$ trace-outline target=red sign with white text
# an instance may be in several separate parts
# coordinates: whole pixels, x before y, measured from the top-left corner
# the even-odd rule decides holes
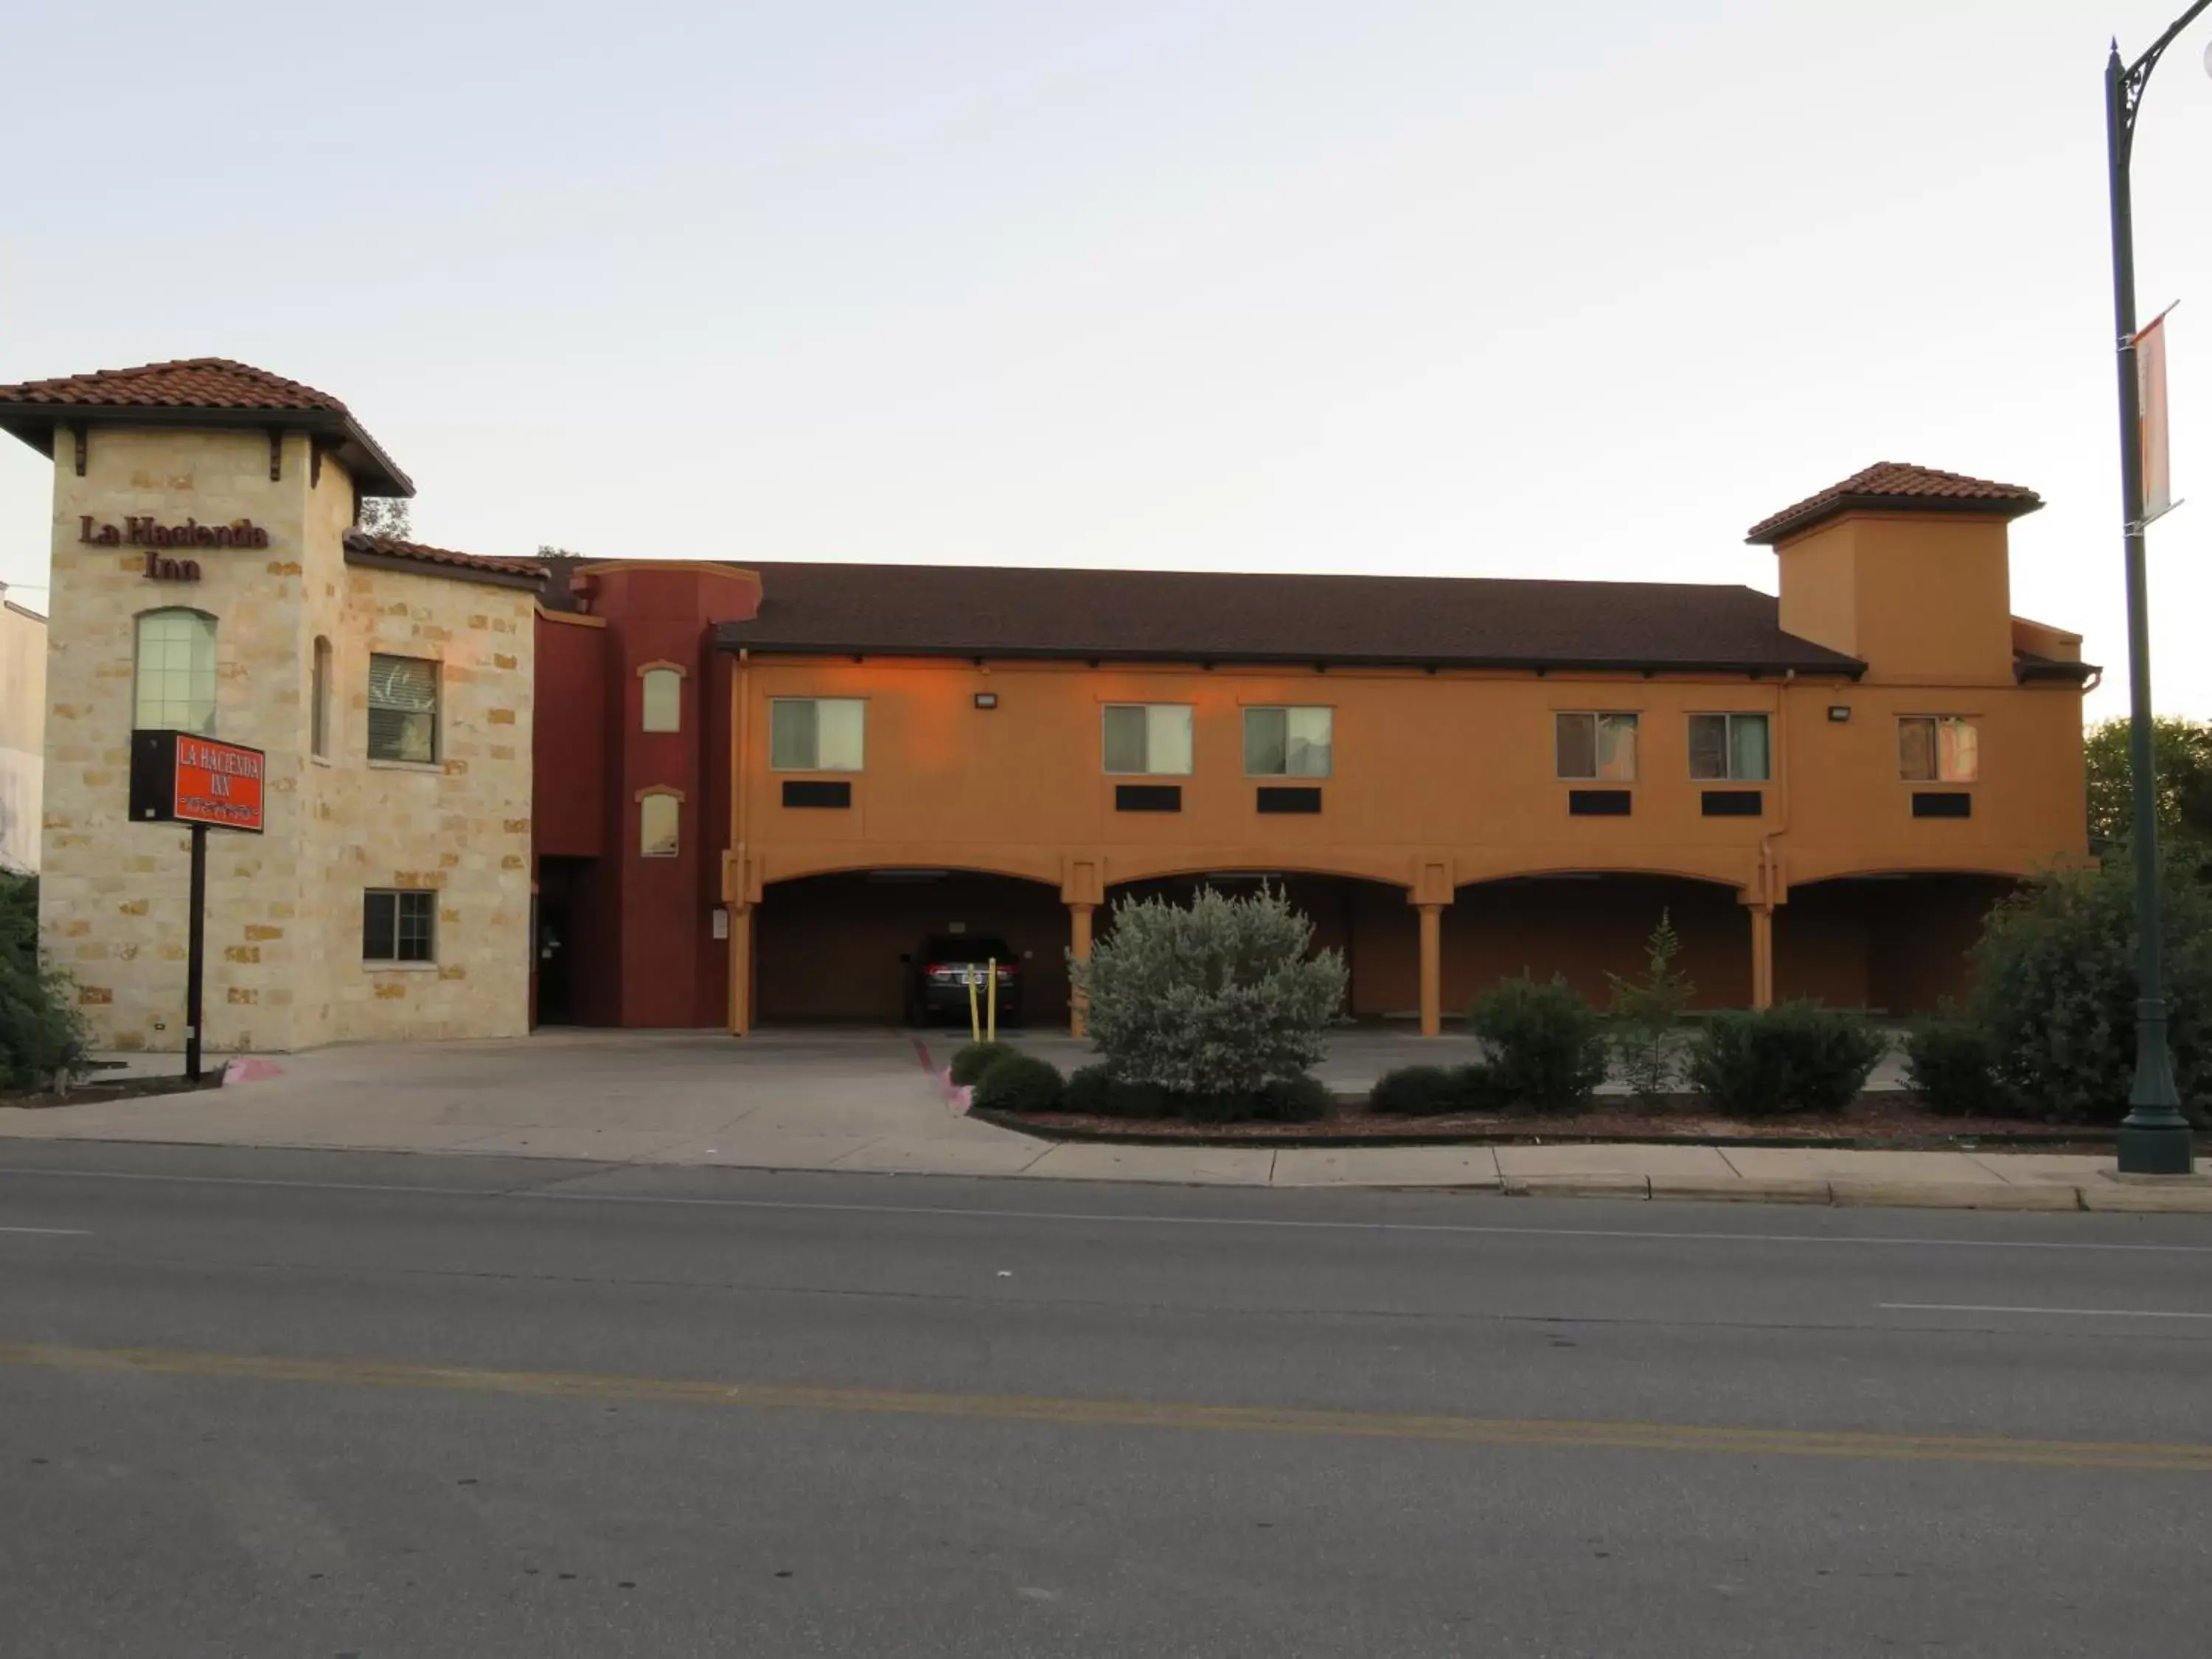
[[[173,817],[178,821],[257,832],[263,830],[264,759],[262,751],[179,732],[175,736]]]

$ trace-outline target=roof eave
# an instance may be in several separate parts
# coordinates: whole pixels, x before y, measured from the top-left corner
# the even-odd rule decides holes
[[[2034,681],[2063,681],[2083,686],[2093,678],[2101,674],[2101,666],[2084,662],[2050,660],[2016,661],[2014,666],[2015,682],[2024,684]]]
[[[1858,680],[1867,671],[1867,664],[1850,658],[1820,663],[1759,660],[1679,659],[1657,660],[1495,655],[1267,652],[987,646],[759,641],[738,631],[744,624],[723,624],[715,630],[718,649],[775,655],[833,657],[874,656],[971,660],[1039,660],[1231,665],[1481,669],[1522,672],[1714,673],[1764,678],[1797,673]]]
[[[1835,519],[1857,513],[1878,513],[1899,515],[1933,514],[1988,517],[2008,521],[2041,509],[2045,504],[2039,497],[2025,500],[2003,500],[1937,496],[1851,495],[1833,499],[1755,526],[1746,538],[1747,544],[1775,546]]]
[[[345,465],[363,495],[412,497],[416,490],[411,480],[349,414],[324,410],[287,408],[216,408],[161,405],[82,404],[10,401],[0,402],[0,428],[50,459],[55,454],[55,433],[64,426],[185,427],[251,431],[301,431],[338,441],[327,447]]]
[[[522,571],[507,571],[478,565],[405,557],[375,552],[360,552],[348,548],[343,556],[348,565],[438,579],[443,579],[535,592],[542,590],[544,577]]]

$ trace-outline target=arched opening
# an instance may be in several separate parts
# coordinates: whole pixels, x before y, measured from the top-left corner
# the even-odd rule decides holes
[[[1694,982],[1696,1007],[1744,1007],[1752,1001],[1752,938],[1749,917],[1734,885],[1671,875],[1607,872],[1548,875],[1490,881],[1461,887],[1442,920],[1443,999],[1447,1015],[1463,1014],[1474,998],[1498,981],[1526,972],[1543,980],[1557,975],[1598,1006],[1610,1000],[1609,973],[1632,976],[1646,967],[1646,940],[1665,915],[1682,943],[1674,967]]]
[[[1775,969],[1777,998],[1815,997],[1829,1004],[1899,1017],[1929,1012],[1945,998],[1961,998],[1970,986],[1968,954],[1990,908],[2019,886],[2014,878],[1979,873],[1863,874],[1796,885],[1775,914]]]
[[[1183,904],[1204,884],[1226,893],[1249,893],[1263,883],[1282,890],[1292,906],[1313,922],[1315,948],[1342,951],[1349,970],[1348,1011],[1355,1018],[1412,1018],[1418,1010],[1419,994],[1418,920],[1401,884],[1346,876],[1294,872],[1239,871],[1156,878],[1109,887],[1096,922],[1100,938],[1110,932],[1112,907],[1128,898],[1163,897]]]
[[[1018,1006],[1006,1022],[1045,1030],[1067,1023],[1070,916],[1055,884],[1000,874],[947,868],[887,868],[813,875],[769,883],[753,914],[754,1017],[760,1024],[829,1023],[896,1024],[932,1015],[917,1002],[952,1000],[945,995],[925,996],[916,979],[933,964],[926,959],[935,940],[1003,941],[1016,972],[1008,984]]]
[[[166,729],[211,736],[215,730],[217,675],[215,617],[189,608],[170,608],[146,611],[137,617],[133,725],[139,729]]]

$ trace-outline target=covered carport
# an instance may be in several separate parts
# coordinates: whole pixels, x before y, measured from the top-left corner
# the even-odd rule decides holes
[[[1019,957],[1024,977],[1024,1012],[1026,1023],[1040,1028],[1066,1025],[1068,1012],[1069,914],[1054,884],[1005,875],[946,868],[884,868],[812,875],[767,884],[755,910],[753,927],[755,1018],[763,1025],[832,1023],[896,1024],[904,1021],[907,961],[932,934],[962,933],[1003,938]]]
[[[2011,877],[1963,872],[1867,873],[1794,885],[1775,913],[1776,989],[1778,998],[1815,997],[1826,1003],[1899,1017],[1929,1012],[1945,999],[1961,999],[1971,986],[1970,951],[1990,909],[2018,887]]]

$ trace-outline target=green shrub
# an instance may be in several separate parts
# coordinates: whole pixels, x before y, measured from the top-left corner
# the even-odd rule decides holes
[[[997,1042],[970,1042],[962,1046],[952,1056],[949,1069],[950,1081],[955,1085],[971,1086],[978,1083],[986,1071],[1000,1058],[1018,1052],[1011,1044]]]
[[[1541,1112],[1566,1112],[1580,1107],[1607,1074],[1603,1023],[1589,1005],[1559,977],[1542,982],[1525,975],[1502,981],[1475,1000],[1469,1023],[1490,1054],[1489,1077],[1497,1100]]]
[[[40,1091],[83,1072],[88,1057],[88,1033],[74,1000],[74,988],[66,975],[44,966],[38,953],[37,878],[0,872],[0,1088]]]
[[[1097,944],[1088,962],[1070,962],[1075,990],[1088,999],[1090,1034],[1116,1078],[1218,1103],[1249,1099],[1271,1081],[1297,1077],[1323,1054],[1328,1031],[1341,1009],[1348,975],[1340,952],[1310,954],[1312,926],[1277,890],[1265,887],[1250,896],[1230,897],[1202,887],[1187,907],[1160,899],[1125,901],[1115,908],[1112,931]]]
[[[1704,1023],[1691,1047],[1689,1076],[1692,1086],[1729,1117],[1750,1118],[1796,1111],[1838,1111],[1854,1101],[1887,1047],[1882,1036],[1858,1015],[1798,1000],[1761,1011],[1730,1011],[1715,1014]]]
[[[1452,1069],[1433,1066],[1415,1066],[1394,1069],[1378,1079],[1370,1094],[1370,1110],[1384,1115],[1433,1116],[1463,1111],[1462,1081]]]
[[[971,1104],[981,1109],[1018,1113],[1043,1113],[1060,1109],[1066,1085],[1058,1069],[1040,1058],[1010,1050],[994,1060],[975,1085]]]
[[[1115,1078],[1108,1065],[1095,1063],[1075,1071],[1067,1080],[1061,1109],[1068,1112],[1109,1117],[1146,1120],[1171,1116],[1176,1109],[1170,1096],[1155,1085],[1134,1084]]]
[[[1677,1091],[1686,1074],[1690,1037],[1682,1023],[1695,993],[1694,983],[1671,965],[1681,945],[1667,912],[1662,910],[1658,924],[1646,942],[1647,971],[1634,980],[1607,972],[1613,1001],[1607,1018],[1607,1036],[1615,1068],[1638,1099],[1649,1103]]]
[[[1334,1115],[1334,1097],[1327,1085],[1309,1073],[1294,1078],[1272,1080],[1255,1097],[1256,1115],[1267,1121],[1288,1123],[1310,1123],[1323,1121]]]
[[[1975,984],[1967,1014],[1990,1044],[1994,1073],[2010,1113],[2055,1123],[2114,1123],[2126,1113],[2134,1067],[2136,934],[2131,858],[2122,846],[2099,869],[2048,872],[1995,907],[1972,952]],[[2185,1109],[2199,1119],[2212,1101],[2212,891],[2195,878],[2190,854],[2169,858],[2160,877],[2170,1044],[2174,1073]]]
[[[1931,1111],[1948,1116],[1982,1116],[2003,1114],[2007,1101],[1996,1079],[1993,1049],[1984,1030],[1948,1007],[1936,1016],[1917,1022],[1909,1030],[1905,1042],[1907,1080],[1919,1101]]]

